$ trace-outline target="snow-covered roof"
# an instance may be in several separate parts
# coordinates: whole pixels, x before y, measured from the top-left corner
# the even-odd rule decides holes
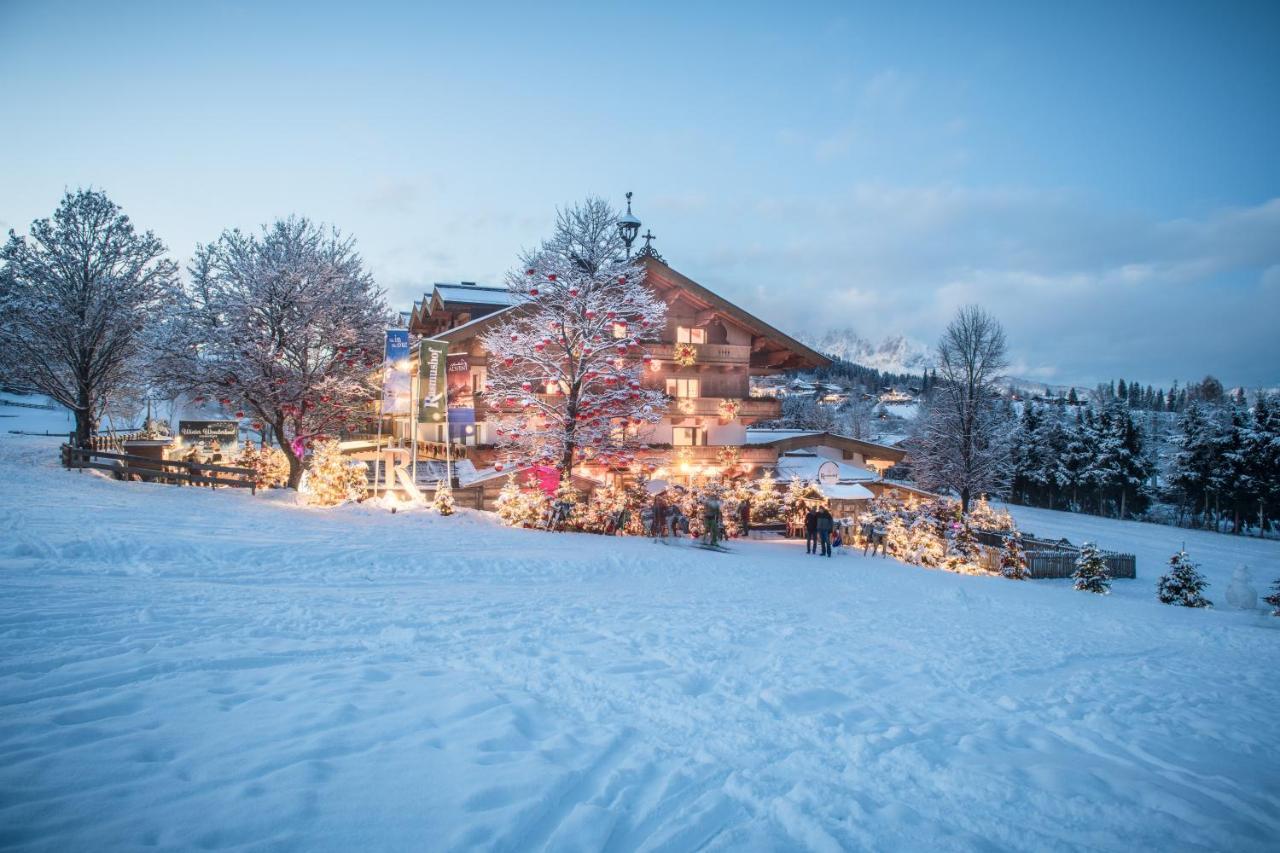
[[[829,464],[837,467],[837,480],[841,483],[852,483],[878,480],[878,474],[864,467],[803,451],[796,451],[780,455],[777,464],[778,480],[786,480],[796,475],[803,480],[816,481],[822,467]]]
[[[824,434],[820,431],[787,429],[746,429],[745,444],[764,444],[783,439],[805,436],[820,436]]]
[[[874,498],[874,494],[863,485],[838,483],[830,485],[818,484],[817,488],[827,499],[844,500],[870,500]]]
[[[494,287],[445,283],[435,283],[435,292],[440,295],[442,301],[481,305],[507,306],[515,303],[515,297],[504,287]]]

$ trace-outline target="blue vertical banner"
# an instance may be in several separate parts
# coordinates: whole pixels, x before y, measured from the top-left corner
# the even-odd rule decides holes
[[[390,329],[386,331],[383,368],[383,414],[393,415],[410,413],[411,378],[409,367],[409,331],[404,329]]]

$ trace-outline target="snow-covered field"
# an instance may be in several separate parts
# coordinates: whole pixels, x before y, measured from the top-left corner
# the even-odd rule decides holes
[[[463,849],[1274,850],[1280,835],[1280,620],[1257,613],[1162,608],[1152,596],[1156,565],[1184,536],[1221,593],[1221,572],[1246,557],[1262,582],[1280,572],[1280,544],[1085,519],[1106,547],[1138,549],[1140,577],[1106,598],[1074,593],[1065,582],[1020,583],[916,569],[883,559],[806,557],[797,543],[736,543],[730,556],[633,540],[507,530],[474,513],[447,518],[353,506],[329,512],[299,508],[278,496],[124,483],[55,467],[56,438],[0,436],[0,847],[53,851],[135,849],[459,850]],[[1017,510],[1032,530],[1078,538],[1073,515]]]

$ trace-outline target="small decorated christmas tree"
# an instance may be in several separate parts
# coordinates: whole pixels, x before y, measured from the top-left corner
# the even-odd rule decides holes
[[[1194,562],[1190,558],[1183,548],[1170,558],[1170,570],[1158,580],[1157,595],[1161,603],[1196,608],[1209,607],[1212,603],[1202,594],[1207,583]]]
[[[507,478],[496,500],[496,512],[500,520],[507,526],[520,526],[525,522],[524,515],[524,499],[522,491],[517,483],[515,473],[510,473]]]
[[[946,560],[946,548],[943,540],[937,536],[933,525],[925,518],[917,516],[906,529],[906,543],[903,558],[914,564],[932,568],[943,566]]]
[[[781,505],[775,480],[772,471],[766,471],[760,479],[756,482],[753,496],[751,500],[751,520],[756,523],[769,523],[777,520]]]
[[[1076,569],[1072,576],[1074,580],[1074,589],[1081,591],[1085,591],[1097,594],[1110,594],[1110,578],[1103,558],[1098,548],[1094,543],[1087,542],[1082,545],[1080,554],[1076,561]]]
[[[894,514],[885,525],[885,537],[884,541],[887,552],[897,558],[905,559],[911,548],[910,536],[902,519]]]
[[[1025,580],[1030,577],[1027,556],[1022,544],[1021,534],[1015,530],[1004,536],[1000,557],[1000,573],[1007,578],[1017,580]]]
[[[235,461],[235,466],[253,469],[256,488],[281,488],[288,482],[289,472],[288,459],[282,451],[273,447],[256,447],[253,441],[246,441],[242,451]]]
[[[966,520],[962,519],[955,530],[954,537],[952,541],[952,553],[968,563],[976,563],[980,554],[980,546],[972,528]]]
[[[438,484],[434,497],[433,504],[434,509],[442,516],[448,516],[453,514],[455,510],[451,484],[447,479],[441,479]]]
[[[367,472],[363,463],[349,459],[340,450],[337,440],[326,440],[316,444],[307,475],[306,491],[309,503],[320,506],[334,506],[342,503],[361,499],[367,487]]]
[[[1280,616],[1280,577],[1272,583],[1271,592],[1262,599],[1273,608],[1272,611],[1272,616]]]

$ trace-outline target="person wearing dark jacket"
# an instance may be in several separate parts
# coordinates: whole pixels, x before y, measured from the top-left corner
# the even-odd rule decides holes
[[[805,516],[806,554],[818,554],[817,525],[817,520],[818,514],[813,507],[809,507]]]
[[[823,556],[830,557],[832,553],[831,542],[831,534],[834,527],[834,519],[827,507],[822,507],[817,514],[815,522],[815,527]]]

